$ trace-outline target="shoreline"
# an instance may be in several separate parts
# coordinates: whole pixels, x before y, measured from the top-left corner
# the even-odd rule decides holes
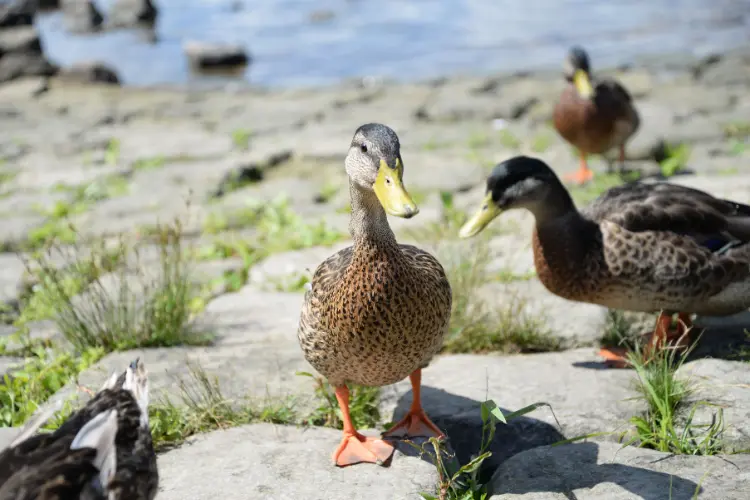
[[[164,83],[143,85],[117,84],[123,89],[141,92],[208,92],[255,93],[260,94],[294,92],[310,92],[323,91],[334,88],[362,88],[380,86],[435,86],[446,81],[475,80],[488,79],[500,81],[526,79],[541,81],[562,80],[562,63],[565,51],[561,50],[561,58],[559,68],[546,68],[530,70],[498,70],[455,72],[434,77],[397,79],[375,75],[345,78],[331,84],[291,85],[259,85],[245,79],[229,80],[212,82],[204,81],[180,83]],[[709,52],[703,55],[696,55],[685,52],[668,52],[658,55],[639,56],[632,62],[614,66],[596,66],[596,59],[592,56],[593,73],[603,75],[643,71],[653,76],[671,78],[677,78],[689,73],[693,74],[726,59],[750,59],[750,45],[721,52]],[[97,64],[92,59],[81,64]],[[195,75],[199,77],[212,75],[207,73]],[[103,64],[117,74],[116,69]],[[76,83],[86,83],[77,79]]]

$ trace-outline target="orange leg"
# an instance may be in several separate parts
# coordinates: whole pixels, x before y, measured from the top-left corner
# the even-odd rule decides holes
[[[590,170],[587,164],[586,154],[580,151],[580,165],[579,170],[572,174],[569,174],[564,177],[564,180],[580,185],[584,184],[592,180],[594,175],[592,170]]]
[[[649,336],[648,341],[644,348],[645,353],[648,358],[655,350],[662,349],[669,343],[681,348],[687,347],[689,340],[687,333],[692,326],[689,314],[679,312],[677,330],[671,329],[672,319],[671,315],[662,312],[658,316],[654,330]],[[623,348],[613,347],[605,347],[600,350],[599,355],[605,358],[605,363],[609,366],[619,368],[624,368],[630,366],[627,357],[627,350]]]
[[[363,462],[375,463],[381,465],[389,459],[394,451],[394,447],[383,440],[365,436],[357,432],[352,423],[349,410],[349,389],[345,386],[335,387],[335,394],[342,413],[344,426],[342,441],[333,454],[333,460],[337,466],[345,466]]]
[[[427,417],[421,405],[421,368],[410,374],[410,379],[412,386],[412,391],[413,397],[410,409],[406,416],[383,434],[384,437],[388,437],[393,436],[395,432],[403,427],[406,429],[406,437],[436,437],[440,438],[445,437],[444,433]]]

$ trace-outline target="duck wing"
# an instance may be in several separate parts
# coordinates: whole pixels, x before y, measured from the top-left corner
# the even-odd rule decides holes
[[[632,232],[642,232],[651,231],[672,233],[677,235],[690,237],[701,246],[714,252],[721,251],[727,247],[750,242],[750,206],[733,201],[717,198],[703,191],[679,185],[667,183],[642,183],[636,182],[612,188],[603,194],[590,205],[582,210],[583,214],[596,222],[610,221]]]

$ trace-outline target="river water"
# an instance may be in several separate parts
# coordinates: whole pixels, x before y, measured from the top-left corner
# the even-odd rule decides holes
[[[416,80],[458,73],[479,74],[491,72],[559,68],[568,46],[577,43],[587,47],[595,67],[628,63],[643,57],[686,54],[699,55],[750,45],[750,0],[273,0],[154,0],[160,12],[156,28],[156,43],[133,29],[85,36],[67,34],[59,11],[39,16],[38,22],[48,56],[63,65],[96,58],[114,66],[125,84],[138,86],[206,81],[206,77],[191,74],[181,47],[185,40],[242,43],[254,58],[249,68],[232,78],[266,86],[300,86],[328,84],[352,77],[383,77],[401,80]],[[109,0],[96,1],[105,16]]]

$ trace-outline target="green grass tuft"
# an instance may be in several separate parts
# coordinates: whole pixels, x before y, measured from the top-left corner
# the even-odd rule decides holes
[[[24,298],[19,325],[41,319],[52,319],[68,342],[78,351],[102,347],[106,352],[144,347],[159,347],[179,345],[203,345],[209,342],[210,338],[192,331],[190,324],[191,314],[190,305],[195,293],[186,252],[181,243],[181,227],[178,222],[174,227],[163,227],[157,242],[154,266],[143,265],[141,247],[132,245],[122,237],[114,247],[95,246],[88,251],[76,245],[73,249],[53,246],[42,252],[37,252],[26,260],[27,269],[37,283],[29,296]]]
[[[645,414],[632,417],[630,421],[634,425],[636,434],[628,444],[636,443],[641,447],[677,454],[698,455],[715,455],[722,451],[721,437],[724,429],[723,411],[719,407],[709,425],[698,425],[693,423],[696,412],[701,407],[714,406],[704,402],[695,402],[684,420],[679,417],[680,410],[683,410],[688,397],[693,393],[694,388],[690,381],[677,377],[676,372],[689,356],[691,349],[680,352],[672,347],[656,351],[649,360],[639,349],[631,350],[628,358],[634,369],[637,377],[636,386],[639,396],[648,406]]]
[[[177,385],[178,397],[174,400],[166,396],[149,407],[149,421],[155,449],[161,451],[177,446],[193,435],[256,422],[268,422],[282,424],[294,423],[296,415],[292,405],[287,402],[279,401],[272,402],[268,401],[261,405],[249,400],[236,401],[226,398],[222,392],[217,378],[209,375],[198,362],[187,361],[189,372],[188,377],[177,377]]]
[[[23,424],[37,409],[53,395],[67,384],[75,380],[78,374],[100,359],[104,354],[103,349],[91,349],[85,351],[78,357],[66,352],[56,352],[38,348],[33,350],[21,368],[12,370],[4,376],[0,385],[0,427],[18,426]]]
[[[380,393],[379,387],[371,387],[349,384],[350,396],[349,409],[353,425],[359,429],[375,428],[380,423],[380,415],[378,406]],[[343,429],[343,423],[336,397],[333,389],[325,379],[307,372],[297,372],[297,375],[309,377],[315,380],[315,395],[321,403],[303,422],[310,425],[330,427],[338,429]]]

